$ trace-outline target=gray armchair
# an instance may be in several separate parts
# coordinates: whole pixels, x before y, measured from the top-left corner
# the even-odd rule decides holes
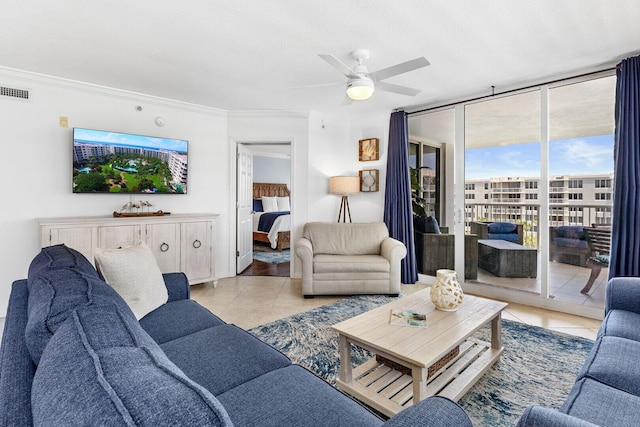
[[[302,236],[296,243],[296,254],[301,261],[302,273],[302,291],[305,298],[321,295],[386,294],[396,295],[400,293],[401,278],[400,271],[400,261],[406,256],[407,250],[403,243],[390,237],[386,225],[382,223],[336,223],[313,222],[305,224]]]

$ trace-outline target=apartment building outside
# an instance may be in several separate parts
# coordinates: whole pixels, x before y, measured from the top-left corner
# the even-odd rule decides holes
[[[528,234],[536,240],[529,240],[529,246],[537,246],[540,201],[539,189],[542,184],[540,177],[502,177],[486,179],[465,180],[465,215],[466,223],[479,220],[523,223]],[[613,173],[608,174],[552,176],[549,182],[549,226],[572,225],[611,225],[613,194]]]

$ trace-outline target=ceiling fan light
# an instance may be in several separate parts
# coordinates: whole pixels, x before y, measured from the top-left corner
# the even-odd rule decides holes
[[[347,95],[350,99],[355,100],[364,100],[369,99],[372,95],[374,91],[374,85],[372,81],[368,79],[363,78],[361,79],[354,79],[350,80],[347,84]]]

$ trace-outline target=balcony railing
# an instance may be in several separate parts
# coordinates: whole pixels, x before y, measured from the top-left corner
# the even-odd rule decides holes
[[[524,245],[538,249],[540,216],[540,204],[524,203],[514,203],[510,205],[502,203],[465,203],[465,229],[468,233],[470,229],[470,222],[475,221],[507,222],[524,223]],[[554,204],[549,214],[549,226],[574,225],[590,226],[594,224],[603,225],[611,225],[612,204],[604,205],[592,205],[572,203],[565,203],[561,205]]]

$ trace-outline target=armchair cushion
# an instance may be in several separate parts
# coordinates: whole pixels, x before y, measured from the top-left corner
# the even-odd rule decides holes
[[[389,272],[389,261],[382,256],[372,255],[333,255],[319,254],[314,259],[314,273],[358,272]]]

